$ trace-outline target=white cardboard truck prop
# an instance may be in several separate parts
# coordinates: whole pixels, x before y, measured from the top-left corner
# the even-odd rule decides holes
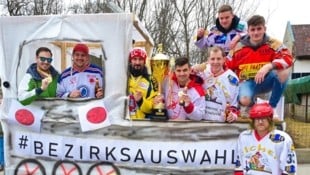
[[[234,167],[234,148],[237,137],[241,131],[248,127],[246,123],[227,124],[223,123],[195,122],[170,122],[130,121],[127,111],[127,76],[128,54],[132,44],[132,40],[146,42],[150,51],[153,43],[147,32],[134,19],[132,14],[121,13],[114,14],[55,16],[9,17],[0,17],[0,74],[2,82],[3,100],[1,107],[1,122],[4,130],[5,156],[5,174],[54,174],[61,175],[68,174],[72,175],[85,174],[137,174],[211,174],[216,173],[231,174]],[[17,100],[17,90],[21,79],[29,65],[34,62],[35,51],[38,47],[45,46],[52,50],[54,60],[51,64],[60,72],[71,65],[71,51],[75,42],[86,42],[90,48],[90,54],[95,58],[99,58],[99,64],[103,66],[104,72],[105,98],[97,100],[66,100],[54,98],[35,101],[31,105],[23,106]],[[99,124],[92,123],[85,117],[86,113],[98,107],[104,108],[104,122]],[[34,120],[31,122],[27,124],[27,119]]]

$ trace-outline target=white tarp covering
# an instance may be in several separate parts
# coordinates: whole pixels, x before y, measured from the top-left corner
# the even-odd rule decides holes
[[[1,107],[1,121],[4,130],[5,150],[5,174],[38,174],[69,175],[94,174],[93,172],[101,170],[101,174],[119,174],[118,166],[122,174],[188,174],[204,174],[209,171],[219,174],[231,174],[233,169],[235,141],[241,130],[246,129],[244,124],[233,124],[198,122],[161,122],[139,121],[132,122],[126,119],[128,115],[126,102],[128,53],[132,45],[132,39],[139,40],[145,38],[153,47],[152,38],[146,38],[147,34],[140,23],[136,23],[132,14],[114,14],[51,16],[11,17],[0,17],[0,75],[2,82],[8,82],[10,86],[2,87],[4,98]],[[91,46],[90,54],[97,57],[102,57],[105,83],[105,95],[103,99],[95,100],[68,101],[59,99],[43,100],[38,100],[27,106],[17,105],[17,89],[22,77],[31,63],[35,62],[35,52],[38,47],[45,46],[52,50],[54,59],[53,66],[60,72],[67,67],[71,66],[72,43],[83,42]],[[103,108],[108,120],[100,126],[87,125],[87,120],[82,120],[87,110],[93,108]],[[32,117],[34,126],[30,125],[24,126],[19,124],[16,116],[18,111],[27,112],[28,117]],[[142,32],[142,37],[137,34]]]
[[[0,17],[0,31],[1,35],[0,46],[0,63],[2,66],[0,70],[2,83],[6,81],[10,83],[10,88],[2,88],[6,98],[16,98],[18,85],[22,75],[25,73],[29,65],[35,61],[35,50],[41,46],[46,46],[50,48],[54,55],[54,60],[53,65],[60,73],[60,48],[51,43],[55,41],[74,42],[100,43],[104,50],[105,64],[103,68],[105,73],[105,94],[106,99],[112,98],[116,101],[120,102],[123,101],[126,94],[127,82],[127,60],[128,50],[131,48],[133,23],[132,18],[132,14],[101,14],[97,15],[82,15],[60,16],[43,16],[21,17]],[[113,108],[110,114],[123,115],[124,108]],[[71,66],[70,61],[72,57],[66,56],[66,67]],[[117,105],[124,105],[124,103],[117,103]],[[72,48],[66,52],[71,52]],[[118,101],[118,98],[123,100]]]
[[[18,86],[22,78],[30,64],[35,62],[35,51],[42,46],[50,48],[53,54],[54,60],[52,64],[60,74],[66,68],[72,65],[71,61],[72,45],[77,42],[87,43],[89,46],[96,45],[95,49],[90,47],[90,54],[102,58],[102,63],[104,72],[105,96],[101,101],[108,110],[108,115],[109,120],[112,124],[127,125],[128,121],[125,120],[126,114],[126,101],[128,52],[132,46],[133,32],[133,15],[130,13],[112,14],[73,15],[53,16],[0,17],[0,77],[2,82],[7,82],[9,86],[2,86],[4,97],[1,109],[1,119],[3,127],[5,140],[7,172],[10,175],[13,171],[8,167],[14,167],[15,161],[11,157],[9,149],[10,145],[10,135],[17,130],[22,130],[31,131],[26,128],[20,127],[9,122],[14,120],[10,113],[14,113],[15,104]],[[62,114],[61,110],[67,110],[70,105],[69,101],[67,105],[63,105],[58,108],[51,108]],[[26,108],[36,117],[36,113],[31,106]],[[48,121],[49,110],[45,110],[44,120]],[[79,102],[81,108],[84,105],[91,103],[91,101]],[[34,102],[30,105],[35,105],[40,106],[43,102]],[[77,114],[77,109],[73,109],[73,114]],[[50,128],[42,128],[48,131]],[[63,130],[63,133],[71,132]],[[39,124],[34,127],[40,127]],[[54,114],[53,117],[58,116]],[[68,46],[62,47],[67,44]],[[75,120],[74,123],[79,120]]]

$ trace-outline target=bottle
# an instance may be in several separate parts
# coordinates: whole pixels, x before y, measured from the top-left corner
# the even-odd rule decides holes
[[[225,121],[227,121],[227,118],[230,112],[230,103],[228,102],[226,103],[225,116]]]
[[[99,80],[97,77],[95,80],[95,95],[96,97],[96,92],[97,94],[99,87],[100,89]]]
[[[129,97],[129,110],[130,116],[131,118],[135,118],[136,113],[137,109],[137,105],[135,100],[133,94],[130,94]]]

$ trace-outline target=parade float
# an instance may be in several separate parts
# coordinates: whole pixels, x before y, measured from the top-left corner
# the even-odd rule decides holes
[[[152,58],[153,41],[139,21],[131,13],[115,13],[111,14],[79,15],[44,16],[16,17],[0,17],[0,73],[2,85],[3,97],[1,108],[1,120],[4,136],[5,175],[33,174],[62,175],[131,174],[231,174],[234,168],[235,156],[234,150],[237,138],[240,132],[248,127],[247,123],[239,122],[232,124],[202,121],[198,122],[188,121],[154,121],[150,120],[136,121],[129,120],[128,107],[127,80],[128,55],[129,51],[133,46],[144,47]],[[102,66],[104,73],[104,99],[66,99],[52,98],[37,100],[26,106],[21,105],[17,99],[17,92],[18,86],[29,65],[34,62],[35,51],[38,47],[45,46],[52,50],[54,59],[53,66],[60,72],[71,65],[72,46],[77,42],[86,43],[89,47],[93,63]]]

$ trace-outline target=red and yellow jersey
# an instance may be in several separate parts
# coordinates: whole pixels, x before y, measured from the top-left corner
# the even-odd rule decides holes
[[[266,37],[266,41],[261,45],[257,47],[251,46],[247,40],[249,38],[245,38],[243,41],[239,42],[235,49],[231,50],[227,57],[228,57],[226,64],[228,68],[229,68],[236,72],[240,80],[245,80],[249,79],[254,78],[259,69],[268,63],[272,63],[274,68],[278,70],[285,69],[291,66],[293,62],[292,61],[292,57],[288,49],[280,42],[274,39],[269,39],[271,38]]]

